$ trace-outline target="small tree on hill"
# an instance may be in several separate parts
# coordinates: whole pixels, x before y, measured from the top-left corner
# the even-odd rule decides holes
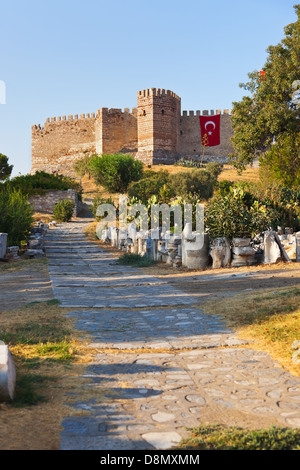
[[[133,181],[138,181],[143,175],[143,164],[140,160],[135,160],[131,155],[115,153],[117,154],[103,154],[102,156],[94,155],[91,158],[89,167],[92,175],[96,183],[102,186],[107,190],[113,193],[126,193],[129,185]]]
[[[11,174],[13,167],[13,165],[9,165],[8,162],[8,157],[2,154],[0,154],[0,180],[2,180],[2,181],[8,178]]]

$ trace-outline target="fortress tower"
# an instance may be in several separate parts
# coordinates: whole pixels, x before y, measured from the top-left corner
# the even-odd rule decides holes
[[[146,163],[169,163],[178,159],[180,130],[181,99],[176,94],[169,90],[152,88],[137,92],[137,124],[138,146],[138,158],[142,160]]]

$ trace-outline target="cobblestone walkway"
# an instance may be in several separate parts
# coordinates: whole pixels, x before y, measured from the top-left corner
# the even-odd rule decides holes
[[[211,412],[221,420],[227,416],[246,416],[259,418],[261,423],[295,427],[300,427],[300,379],[291,375],[274,362],[267,354],[243,346],[243,342],[218,317],[204,314],[197,304],[197,295],[191,296],[155,277],[141,274],[141,270],[118,265],[115,257],[87,240],[84,235],[88,220],[81,220],[66,224],[62,224],[48,233],[46,240],[46,253],[49,260],[49,270],[54,296],[61,301],[61,306],[73,309],[70,314],[79,330],[91,334],[91,347],[99,350],[93,361],[87,368],[85,376],[90,379],[90,384],[82,390],[82,398],[72,405],[78,410],[90,411],[87,416],[65,416],[61,437],[61,450],[115,450],[162,449],[170,448],[188,435],[186,428],[198,425],[201,418],[210,416]],[[89,397],[85,399],[85,390]]]

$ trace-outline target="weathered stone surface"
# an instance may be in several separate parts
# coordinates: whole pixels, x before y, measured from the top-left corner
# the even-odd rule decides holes
[[[190,224],[187,224],[183,233],[182,244],[182,266],[186,267],[189,269],[204,269],[208,266],[209,260],[209,238],[208,234],[199,234],[195,232],[188,232],[189,228],[187,226]]]
[[[222,267],[225,267],[229,265],[231,261],[231,251],[230,242],[227,238],[223,237],[222,239],[221,237],[213,240],[211,249],[210,253],[213,261],[212,269],[218,269]]]
[[[170,449],[181,441],[181,436],[176,432],[153,432],[151,433],[147,433],[142,435],[142,438],[150,444],[155,448],[161,450]]]
[[[18,259],[19,257],[18,252],[19,254],[19,247],[17,246],[9,246],[11,247],[7,247],[6,252],[6,257],[10,259]]]
[[[264,263],[267,264],[273,264],[277,262],[281,259],[281,254],[280,249],[276,241],[275,237],[275,233],[271,231],[266,231],[264,234]]]
[[[5,258],[7,246],[7,238],[8,234],[6,233],[0,233],[0,258]]]
[[[41,249],[28,249],[27,251],[26,249],[25,255],[31,258],[37,258],[44,257],[45,255],[44,251]]]
[[[15,392],[16,377],[16,373],[14,364],[12,356],[10,351],[8,345],[6,345],[2,342],[0,342],[0,401],[9,401],[13,400]]]

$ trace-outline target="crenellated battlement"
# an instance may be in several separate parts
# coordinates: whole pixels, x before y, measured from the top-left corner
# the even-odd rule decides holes
[[[137,108],[132,108],[132,109],[130,112],[130,108],[124,108],[124,110],[120,108],[102,108],[98,110],[97,111],[97,116],[104,115],[125,114],[129,114],[136,115],[137,113]]]
[[[187,111],[187,110],[182,111],[182,117],[186,117],[189,116],[191,117],[203,115],[203,116],[207,116],[211,115],[211,116],[220,114],[221,115],[229,115],[231,114],[229,110],[227,109],[222,110],[224,111],[217,109],[219,110],[202,110],[202,112],[199,110],[194,111],[192,110]]]
[[[68,115],[52,117],[48,117],[45,122],[44,126],[55,123],[70,122],[78,121],[83,120],[91,120],[95,119],[102,114],[110,115],[117,114],[130,114],[135,116],[137,113],[137,108],[132,108],[132,110],[129,108],[124,108],[124,110],[117,108],[99,108],[96,113],[90,113],[77,115]],[[40,130],[44,128],[39,124],[35,125],[32,125],[32,129]]]
[[[44,124],[44,126],[55,123],[61,123],[70,121],[75,122],[73,121],[86,120],[91,120],[96,118],[96,114],[94,113],[89,113],[85,114],[75,115],[70,115],[66,116],[66,115],[62,116],[50,117],[47,118]],[[39,124],[31,126],[34,129],[43,129],[40,124]]]
[[[138,92],[138,97],[143,97],[145,98],[151,96],[157,96],[161,97],[166,96],[170,96],[180,101],[181,99],[179,96],[170,90],[161,89],[157,88],[149,88],[151,89],[147,89],[139,91]]]

